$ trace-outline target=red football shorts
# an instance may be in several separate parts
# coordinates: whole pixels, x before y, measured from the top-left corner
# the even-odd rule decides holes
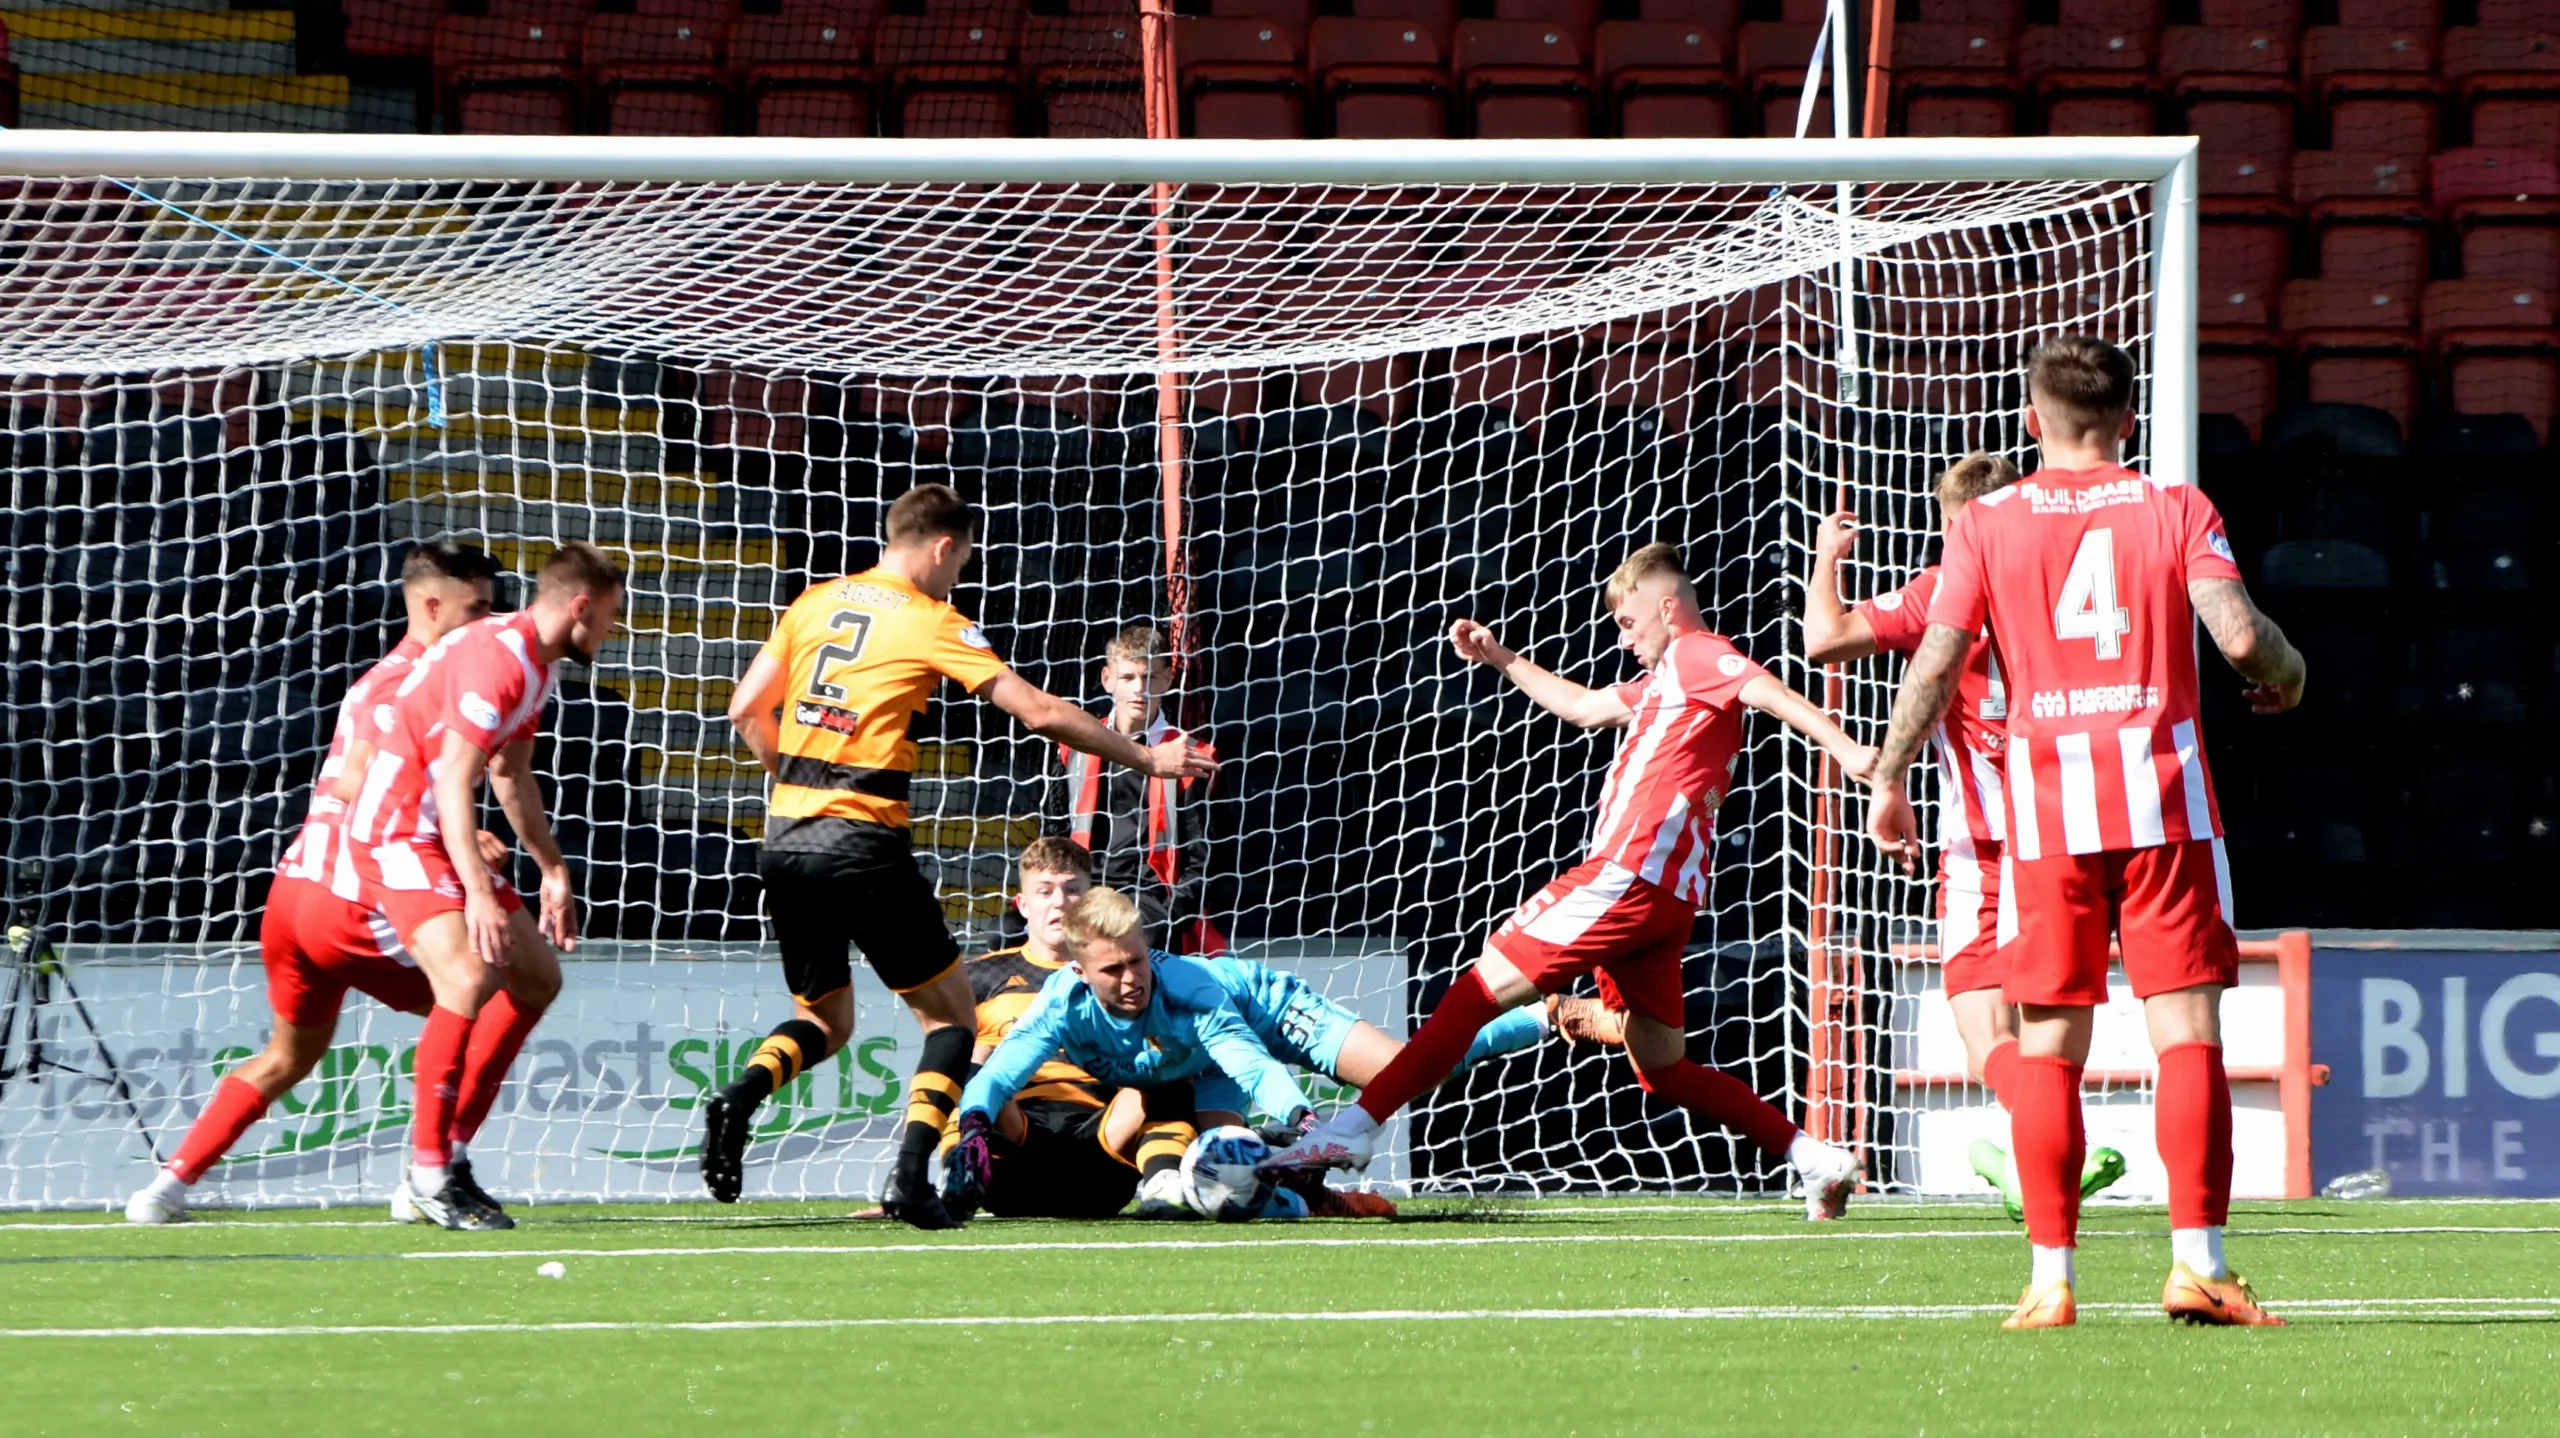
[[[1545,994],[1557,993],[1585,974],[1595,974],[1603,1002],[1611,1008],[1629,1010],[1685,1031],[1681,960],[1696,917],[1696,905],[1610,861],[1584,861],[1531,898],[1495,932],[1488,943]]]
[[[2000,956],[2001,843],[1976,840],[1970,857],[1942,850],[1938,892],[1939,948],[1942,964],[1942,992],[1949,994],[2002,987],[2007,966]]]
[[[2238,975],[2237,939],[2228,920],[2228,876],[2220,838],[2011,862],[2005,876],[2016,916],[2017,935],[2006,948],[2005,996],[2011,1003],[2092,1007],[2106,1001],[2110,933],[2120,942],[2125,972],[2135,997],[2142,997],[2207,984],[2233,985]]]
[[[362,885],[365,901],[381,912],[404,942],[413,939],[420,925],[442,913],[464,911],[465,897],[461,882],[440,839],[420,839],[367,847],[348,841]],[[509,914],[523,910],[522,899],[503,878],[496,878],[496,896]]]
[[[302,1026],[330,1025],[339,1014],[349,987],[367,993],[395,1011],[423,1012],[434,1002],[427,977],[408,960],[396,933],[383,916],[312,881],[280,875],[272,882],[261,926],[261,948],[271,1007],[281,1021]]]

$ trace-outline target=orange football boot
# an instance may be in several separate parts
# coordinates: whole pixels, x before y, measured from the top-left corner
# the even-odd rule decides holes
[[[2072,1285],[2066,1281],[2029,1288],[2023,1292],[2018,1308],[2002,1325],[2004,1329],[2017,1330],[2055,1328],[2076,1325],[2076,1305]]]
[[[2175,1265],[2164,1288],[2162,1308],[2173,1320],[2202,1325],[2231,1326],[2286,1326],[2287,1320],[2263,1310],[2246,1281],[2236,1275],[2217,1280],[2203,1278],[2182,1262]]]

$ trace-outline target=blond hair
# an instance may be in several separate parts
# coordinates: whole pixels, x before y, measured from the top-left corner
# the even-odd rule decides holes
[[[1052,835],[1035,839],[1021,851],[1016,864],[1017,886],[1027,881],[1029,875],[1035,872],[1058,874],[1089,880],[1094,876],[1090,852],[1070,838]]]
[[[1968,454],[1945,471],[1936,482],[1935,493],[1942,515],[1951,515],[1964,505],[2016,482],[2020,475],[2014,463],[2004,456],[1996,456],[1978,450]]]
[[[1604,605],[1612,611],[1630,593],[1646,582],[1667,576],[1675,580],[1684,596],[1694,600],[1694,590],[1676,548],[1666,542],[1653,542],[1634,552],[1609,575],[1604,588]]]
[[[1106,645],[1105,656],[1106,660],[1158,662],[1169,660],[1169,646],[1163,633],[1151,624],[1138,623],[1125,626]]]
[[[1065,945],[1071,952],[1080,952],[1095,940],[1122,941],[1140,934],[1143,918],[1135,901],[1118,890],[1104,886],[1092,888],[1064,914]]]

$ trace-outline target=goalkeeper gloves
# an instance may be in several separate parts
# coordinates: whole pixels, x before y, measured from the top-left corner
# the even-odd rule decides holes
[[[992,1177],[991,1123],[986,1115],[974,1111],[962,1114],[958,1121],[959,1139],[946,1156],[943,1203],[953,1218],[965,1222],[979,1208]]]
[[[1291,1147],[1318,1125],[1312,1109],[1301,1107],[1281,1122],[1264,1126],[1258,1133],[1263,1142],[1276,1152]]]

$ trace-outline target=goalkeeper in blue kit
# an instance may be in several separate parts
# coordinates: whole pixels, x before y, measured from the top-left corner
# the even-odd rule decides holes
[[[1047,1061],[1060,1055],[1104,1081],[1138,1089],[1147,1097],[1150,1136],[1178,1123],[1186,1141],[1194,1129],[1242,1123],[1248,1108],[1280,1121],[1292,1139],[1310,1117],[1305,1098],[1281,1064],[1356,1085],[1373,1076],[1403,1045],[1292,974],[1243,959],[1190,959],[1147,949],[1134,903],[1111,889],[1096,889],[1067,913],[1064,948],[1076,967],[1054,975],[965,1090],[959,1115],[962,1140],[947,1168],[953,1196],[968,1200],[985,1185],[991,1117]],[[1185,1217],[1178,1170],[1180,1145],[1142,1145],[1139,1217]],[[1289,1184],[1304,1210],[1323,1217],[1393,1216],[1393,1205],[1377,1195],[1332,1189],[1310,1175]],[[1469,1064],[1539,1042],[1549,1031],[1544,1009],[1515,1010],[1481,1032],[1464,1060]],[[1155,1030],[1165,1025],[1193,1028],[1205,1063],[1197,1064]],[[1164,1084],[1193,1074],[1191,1123],[1174,1114]],[[1234,1047],[1228,1016],[1244,1029],[1251,1053]],[[1298,1207],[1275,1195],[1279,1211]]]

